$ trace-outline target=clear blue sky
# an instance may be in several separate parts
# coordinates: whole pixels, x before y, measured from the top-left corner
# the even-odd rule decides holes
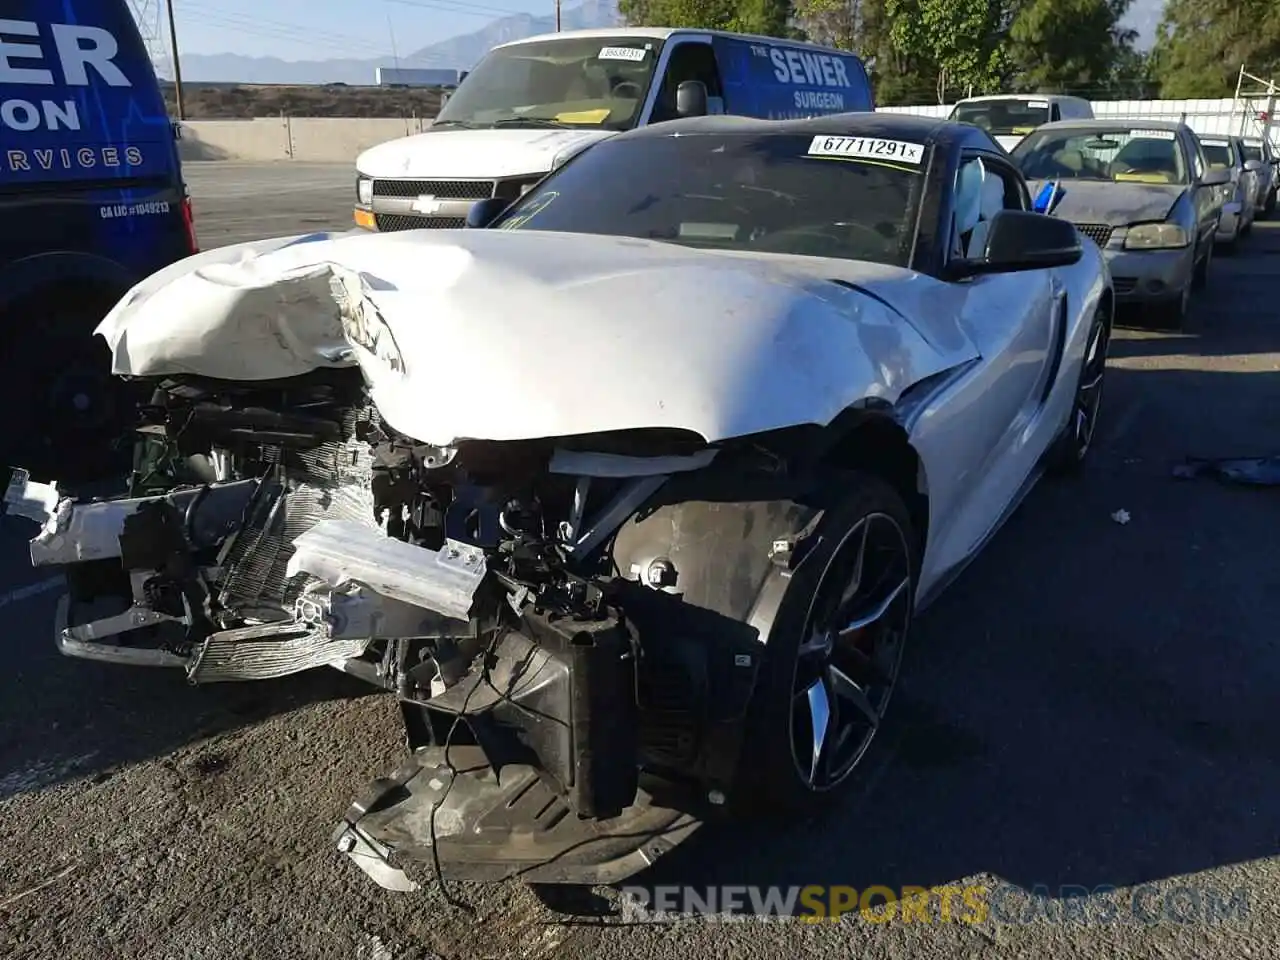
[[[514,13],[551,14],[554,10],[554,0],[173,0],[181,53],[236,53],[248,56],[276,56],[290,61],[350,57],[365,59],[393,54],[391,35],[395,36],[395,50],[401,57],[429,44],[477,30],[489,22]],[[167,62],[168,39],[163,0],[130,0],[147,37],[156,38]]]

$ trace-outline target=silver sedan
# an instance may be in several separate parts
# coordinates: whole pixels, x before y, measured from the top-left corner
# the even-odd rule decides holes
[[[1076,224],[1078,230],[1102,248],[1112,274],[1117,300],[1152,306],[1171,327],[1180,328],[1187,317],[1192,291],[1206,282],[1223,205],[1222,188],[1231,183],[1229,172],[1209,168],[1195,134],[1184,123],[1146,120],[1092,119],[1048,123],[1029,135],[1011,152],[1034,193],[1046,190],[1054,195],[1053,213]]]
[[[1260,180],[1258,195],[1255,200],[1256,208],[1264,219],[1273,216],[1277,200],[1277,193],[1280,188],[1280,152],[1267,139],[1244,137],[1243,148],[1247,161],[1258,163]]]
[[[1228,252],[1233,251],[1241,238],[1251,232],[1257,212],[1257,201],[1261,191],[1261,164],[1249,161],[1245,155],[1241,138],[1233,136],[1200,135],[1200,140],[1204,155],[1211,169],[1227,171],[1232,181],[1223,187],[1223,209],[1215,239],[1220,248]]]

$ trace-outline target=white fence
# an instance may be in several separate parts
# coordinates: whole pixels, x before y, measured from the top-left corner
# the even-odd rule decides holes
[[[1093,113],[1099,118],[1118,117],[1183,121],[1199,134],[1226,134],[1255,137],[1262,137],[1269,127],[1265,116],[1266,100],[1258,98],[1225,98],[1221,99],[1175,100],[1092,101]],[[950,114],[953,104],[878,108],[881,112],[901,113],[943,118]],[[1280,148],[1280,117],[1270,117],[1269,135],[1273,144]]]

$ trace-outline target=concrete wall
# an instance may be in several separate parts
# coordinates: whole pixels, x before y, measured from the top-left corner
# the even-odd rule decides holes
[[[1125,117],[1168,120],[1183,120],[1199,134],[1230,134],[1255,137],[1262,137],[1265,126],[1260,114],[1266,109],[1266,101],[1255,98],[1197,100],[1095,101],[1091,104],[1096,117]],[[951,112],[952,104],[891,107],[881,108],[882,112],[903,113],[944,118]],[[1280,117],[1273,117],[1270,122],[1270,138],[1280,148]]]
[[[277,117],[248,120],[212,120],[184,122],[181,148],[184,160],[300,161],[351,163],[364,148],[423,131],[432,121],[420,119],[345,119]],[[1261,135],[1265,126],[1259,115],[1266,105],[1252,98],[1207,100],[1097,101],[1092,104],[1097,117],[1119,116],[1155,119],[1183,119],[1198,133]],[[951,105],[922,105],[880,108],[884,111],[942,117],[951,111]],[[1270,119],[1270,138],[1280,149],[1280,116]]]
[[[181,154],[184,160],[223,160],[258,161],[295,160],[350,163],[365,149],[387,141],[422,132],[431,122],[423,119],[303,118],[278,117],[247,120],[221,120],[187,121],[182,124]]]

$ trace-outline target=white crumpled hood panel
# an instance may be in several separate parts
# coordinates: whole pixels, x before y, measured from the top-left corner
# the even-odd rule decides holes
[[[826,281],[819,271],[856,283],[861,273],[882,296],[900,277],[908,300],[927,295],[928,278],[892,268],[799,258],[713,254],[651,241],[530,231],[417,231],[404,233],[343,235],[311,242],[263,241],[192,258],[139,286],[99,327],[112,346],[116,373],[150,376],[180,373],[247,380],[292,376],[320,366],[341,365],[345,340],[328,277],[335,272],[382,319],[404,364],[402,370],[357,346],[354,351],[384,419],[394,428],[421,441],[444,445],[460,439],[516,440],[646,427],[685,428],[713,441],[796,424],[828,422],[849,404],[871,395],[892,401],[910,384],[975,356],[973,346],[944,324],[929,342],[876,297]]]

